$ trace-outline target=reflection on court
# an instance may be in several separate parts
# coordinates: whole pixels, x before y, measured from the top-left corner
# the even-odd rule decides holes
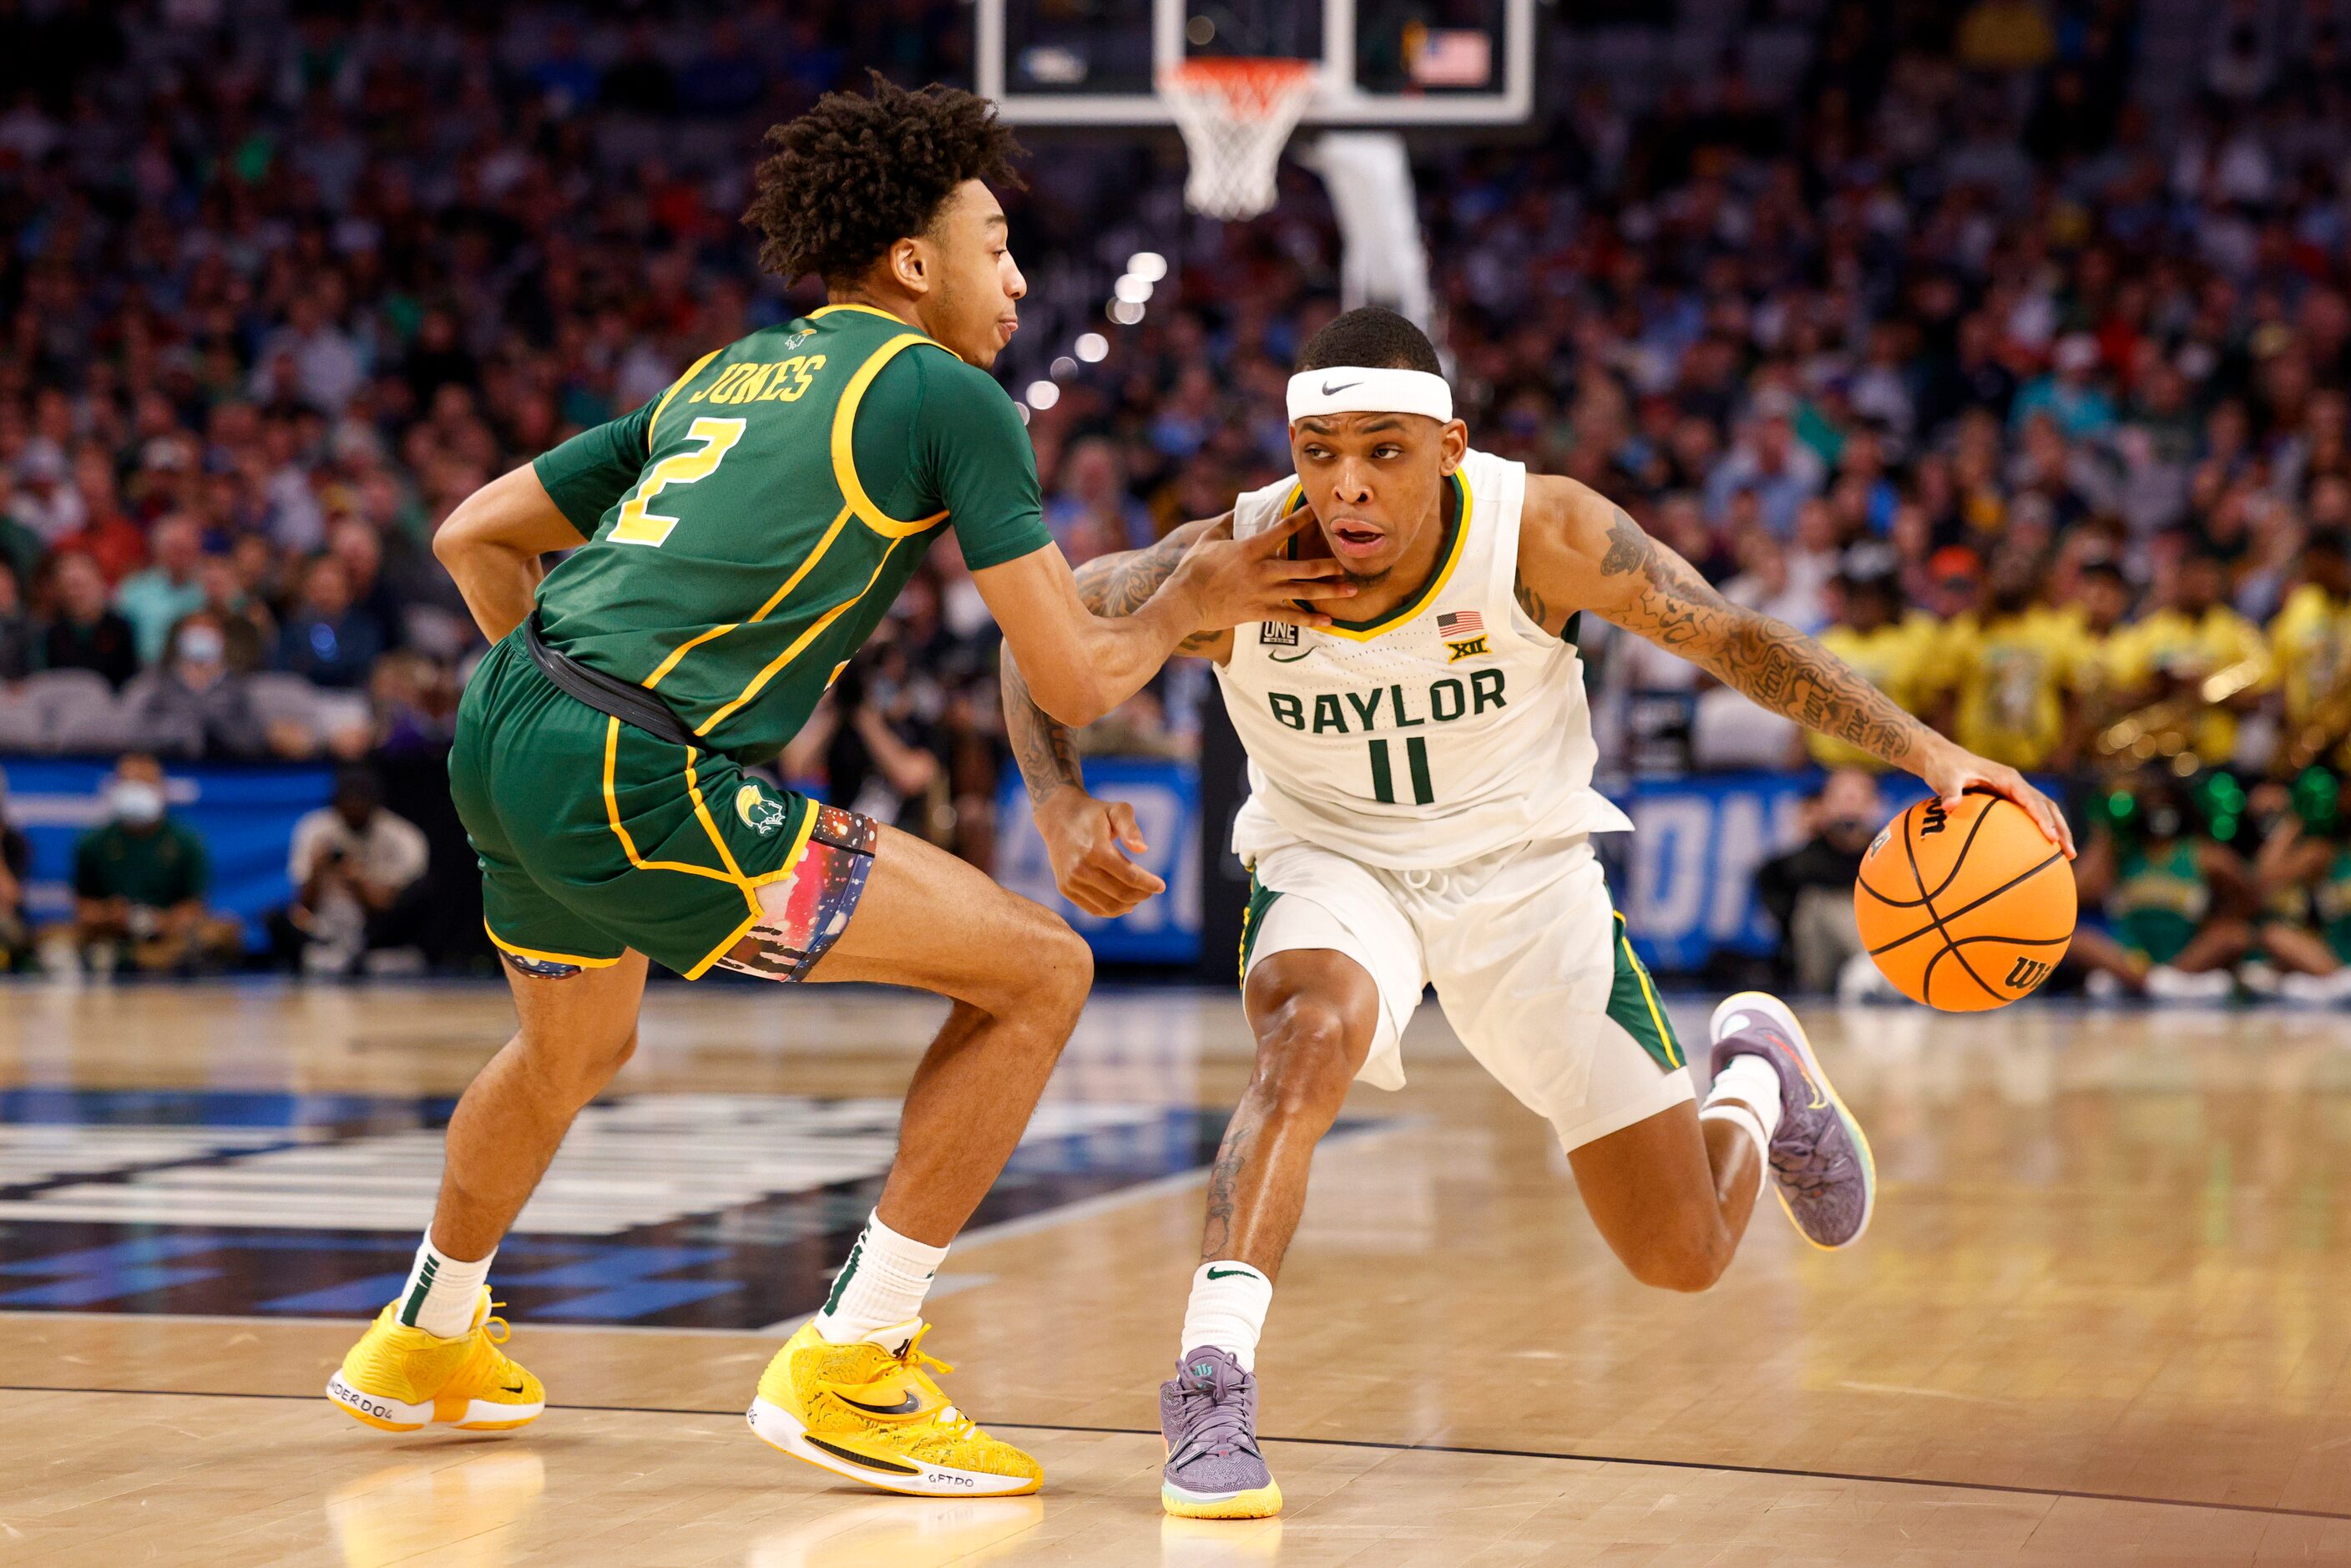
[[[1259,1360],[1270,1456],[1290,1503],[1282,1520],[1251,1526],[1163,1521],[1154,1402],[1181,1311],[1201,1201],[1193,1166],[1030,1207],[956,1249],[934,1310],[956,1397],[1046,1463],[1040,1499],[939,1503],[839,1487],[750,1440],[739,1414],[775,1334],[693,1324],[631,1327],[517,1313],[517,1345],[550,1387],[549,1416],[522,1436],[386,1438],[343,1422],[315,1396],[359,1314],[155,1312],[179,1286],[0,1316],[0,1540],[32,1561],[758,1564],[1584,1563],[1613,1550],[1652,1561],[2351,1561],[2351,1027],[2324,1016],[2217,1011],[2104,1013],[2035,1005],[1974,1020],[1902,1010],[1805,1009],[1806,1022],[1873,1137],[1886,1186],[1876,1226],[1852,1253],[1815,1254],[1767,1210],[1723,1284],[1700,1297],[1664,1295],[1631,1282],[1590,1231],[1547,1131],[1474,1068],[1427,1008],[1406,1043],[1411,1088],[1350,1101],[1358,1129],[1326,1148]],[[0,1012],[0,1092],[78,1089],[425,1102],[458,1088],[505,1027],[495,991],[10,991]],[[787,1105],[889,1096],[936,1012],[880,993],[769,993],[663,989],[616,1103]],[[1095,1135],[1133,1136],[1123,1107],[1218,1119],[1248,1071],[1237,1007],[1226,993],[1101,997],[1053,1087],[1054,1115]],[[249,1159],[203,1142],[241,1134],[156,1118],[143,1134],[52,1120],[0,1126],[0,1182],[50,1190],[126,1179],[79,1150],[131,1138],[139,1158]],[[84,1277],[26,1269],[47,1256],[12,1211],[0,1236],[0,1292]],[[158,1210],[136,1232],[165,1252],[198,1232]],[[647,1183],[691,1186],[687,1157],[653,1155]],[[1708,998],[1690,998],[1676,1022],[1701,1030]]]

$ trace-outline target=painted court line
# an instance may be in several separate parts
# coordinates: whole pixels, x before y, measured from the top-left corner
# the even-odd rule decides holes
[[[1787,1467],[1498,1448],[1322,1437],[1288,1437],[1268,1435],[1264,1442],[1402,1453],[1421,1452],[1818,1479],[2222,1511],[2257,1515],[2351,1521],[2351,1512],[2021,1485]],[[120,1389],[0,1385],[0,1392],[306,1401],[320,1400],[320,1396],[246,1392],[217,1393],[199,1390]],[[1159,1437],[1158,1429],[990,1420],[990,1428]],[[609,1413],[706,1417],[739,1416],[740,1410],[580,1404],[558,1408]]]

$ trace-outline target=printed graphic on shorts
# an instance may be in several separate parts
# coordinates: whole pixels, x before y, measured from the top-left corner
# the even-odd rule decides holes
[[[719,967],[765,978],[789,982],[804,978],[845,928],[865,884],[879,831],[870,820],[837,807],[820,805],[808,846],[786,879],[759,889],[766,917],[750,928],[737,945],[751,944],[747,956],[731,952],[718,960]]]

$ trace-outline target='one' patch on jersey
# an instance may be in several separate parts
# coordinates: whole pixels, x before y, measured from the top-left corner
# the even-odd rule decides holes
[[[1300,643],[1300,627],[1292,622],[1260,622],[1260,645],[1296,647]]]

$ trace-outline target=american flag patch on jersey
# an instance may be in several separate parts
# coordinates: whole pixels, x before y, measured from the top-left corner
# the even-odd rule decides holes
[[[1472,610],[1440,613],[1437,620],[1437,625],[1441,638],[1447,640],[1477,635],[1484,632],[1481,612]]]

